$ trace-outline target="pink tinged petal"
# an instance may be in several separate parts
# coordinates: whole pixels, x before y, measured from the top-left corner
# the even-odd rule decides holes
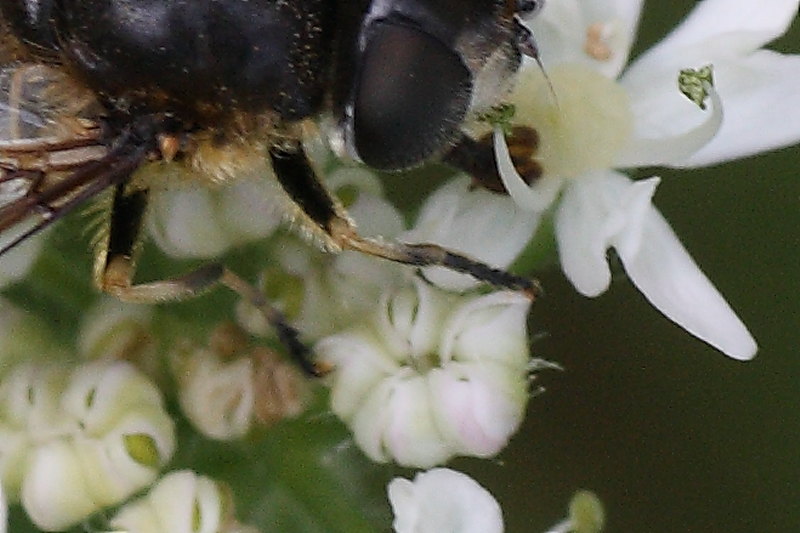
[[[391,421],[388,406],[392,398],[394,387],[393,379],[384,379],[375,387],[371,389],[363,401],[353,413],[352,418],[347,423],[353,435],[353,439],[364,454],[370,459],[376,462],[383,463],[390,461],[391,456],[384,446],[383,439],[385,426]]]
[[[642,226],[638,228],[629,227],[615,239],[615,246],[630,278],[649,301],[666,316],[694,335],[735,359],[746,360],[753,358],[757,350],[757,345],[745,326],[728,304],[694,262],[667,223],[654,207],[650,207],[641,221]],[[629,240],[631,232],[641,233],[640,237]]]
[[[481,457],[492,457],[503,449],[522,421],[527,400],[527,381],[525,372],[490,363],[450,363],[445,369],[433,369],[428,377],[432,396],[437,399],[433,406],[437,426],[458,455]]]
[[[489,492],[468,476],[450,469],[439,468],[417,474],[413,482],[402,478],[396,478],[388,485],[387,490],[395,517],[393,528],[396,533],[501,533],[504,529],[502,512],[498,504]]]
[[[407,373],[386,379],[373,389],[353,418],[351,426],[356,443],[369,458],[377,462],[393,461],[404,466],[424,468],[444,462],[453,454],[453,450],[443,441],[435,424],[430,408],[431,400],[423,377]]]

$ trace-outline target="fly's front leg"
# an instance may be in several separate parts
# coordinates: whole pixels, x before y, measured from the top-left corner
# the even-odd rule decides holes
[[[469,275],[480,281],[496,286],[525,293],[533,300],[541,290],[537,281],[509,273],[434,244],[410,244],[367,238],[358,234],[354,224],[338,201],[330,194],[319,180],[300,144],[288,147],[282,146],[273,148],[270,153],[274,171],[282,186],[302,211],[311,226],[317,229],[333,248],[354,250],[392,261],[420,267],[441,266]]]
[[[97,250],[94,272],[95,283],[101,290],[112,295],[125,302],[149,304],[193,298],[219,285],[229,288],[258,309],[274,329],[291,356],[305,372],[317,376],[324,375],[324,370],[312,363],[310,351],[299,339],[299,332],[289,325],[282,313],[270,304],[258,290],[220,263],[209,263],[178,277],[138,284],[133,283],[141,240],[142,227],[147,206],[148,194],[146,190],[128,191],[123,184],[115,188],[107,232]]]

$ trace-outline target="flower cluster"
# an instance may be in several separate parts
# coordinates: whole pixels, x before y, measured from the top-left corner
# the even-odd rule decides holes
[[[174,452],[175,440],[172,420],[164,410],[161,394],[151,382],[126,363],[99,363],[83,365],[71,370],[55,364],[30,364],[17,365],[2,377],[0,391],[0,480],[11,501],[19,500],[33,522],[45,530],[62,530],[101,509],[122,502],[133,493],[150,484]]]
[[[502,449],[521,421],[527,401],[527,375],[529,359],[525,324],[530,301],[518,294],[504,292],[472,297],[453,296],[417,280],[414,287],[383,295],[373,321],[352,330],[325,338],[315,346],[320,358],[333,367],[331,409],[352,428],[356,441],[369,458],[382,462],[392,460],[404,466],[428,467],[443,463],[455,455],[492,456]]]
[[[260,311],[243,300],[222,321],[213,309],[173,315],[164,309],[123,305],[108,298],[81,306],[85,316],[73,347],[57,346],[8,303],[0,302],[0,529],[5,522],[5,499],[20,505],[38,528],[60,531],[113,506],[103,527],[132,532],[251,532],[233,518],[232,500],[246,499],[258,521],[286,512],[318,511],[329,498],[339,507],[339,484],[352,473],[328,475],[333,462],[321,444],[297,439],[289,428],[296,417],[308,433],[338,417],[330,449],[352,441],[370,461],[431,470],[391,481],[387,490],[397,533],[503,531],[501,507],[484,488],[464,474],[437,467],[458,456],[492,458],[503,450],[524,419],[534,369],[528,330],[530,300],[520,294],[490,290],[466,276],[436,266],[415,270],[349,252],[328,255],[280,228],[279,203],[285,199],[264,160],[258,174],[228,186],[203,191],[179,175],[154,195],[147,231],[164,254],[183,259],[214,258],[244,244],[259,250],[244,261],[257,287],[314,348],[318,364],[331,372],[315,386],[278,355],[280,344]],[[415,220],[394,206],[374,173],[334,159],[325,146],[308,145],[316,164],[364,234],[407,242],[435,243],[504,270],[543,242],[554,239],[562,271],[580,294],[594,298],[611,287],[608,251],[614,249],[631,281],[658,310],[691,333],[734,359],[750,360],[758,349],[750,332],[696,264],[651,201],[661,178],[633,179],[625,170],[658,166],[686,168],[713,164],[800,142],[800,120],[787,120],[768,104],[779,95],[795,102],[800,94],[800,60],[762,48],[785,31],[797,13],[798,0],[702,0],[683,23],[654,47],[629,62],[643,1],[550,0],[536,19],[526,20],[536,37],[544,74],[535,60],[526,60],[507,99],[515,111],[505,124],[487,124],[484,116],[464,126],[477,137],[492,140],[506,196],[475,188],[469,176],[454,176],[414,208]],[[172,472],[153,484],[161,468],[184,448],[176,464],[240,453],[250,478],[230,488],[201,474],[202,468]],[[568,514],[551,532],[599,532],[604,522],[603,508],[591,493],[577,493]],[[0,286],[22,280],[38,257],[41,238],[0,261]],[[275,480],[295,469],[298,478],[284,484],[261,478],[260,448],[282,454]],[[519,174],[518,131],[538,140],[528,152],[538,174],[526,181]],[[682,70],[695,85],[692,102],[677,87]],[[0,185],[0,202],[19,193],[9,181]]]

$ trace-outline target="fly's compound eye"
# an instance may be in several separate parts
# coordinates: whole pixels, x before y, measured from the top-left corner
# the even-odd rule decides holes
[[[459,129],[469,108],[472,86],[471,75],[458,54],[434,37],[412,27],[376,21],[371,29],[358,72],[352,104],[352,141],[358,157],[370,167],[385,170],[398,170],[417,165],[443,149],[459,135]]]

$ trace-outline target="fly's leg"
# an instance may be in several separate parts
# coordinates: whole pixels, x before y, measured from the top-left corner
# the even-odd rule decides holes
[[[501,194],[506,194],[506,190],[499,175],[494,151],[492,135],[491,133],[477,140],[465,135],[447,152],[443,155],[442,160],[446,163],[465,172],[473,178],[473,186],[482,188]],[[515,126],[506,137],[510,155],[516,169],[525,182],[530,185],[542,176],[544,170],[535,158],[539,145],[539,138],[537,132],[529,127]]]
[[[258,290],[220,263],[209,263],[178,277],[138,284],[133,283],[141,238],[142,227],[149,194],[146,190],[126,190],[125,184],[115,187],[107,233],[103,242],[98,246],[94,270],[94,281],[99,288],[125,302],[149,304],[193,298],[219,285],[227,287],[258,309],[273,328],[291,356],[306,373],[319,377],[326,372],[313,363],[309,348],[300,341],[298,331],[289,325],[283,314],[268,302]]]
[[[298,142],[291,146],[276,146],[270,152],[273,168],[280,183],[308,219],[308,224],[315,228],[333,249],[354,250],[392,261],[420,267],[441,266],[469,275],[480,281],[496,286],[524,293],[533,299],[539,294],[540,288],[536,281],[509,273],[434,244],[410,244],[367,238],[359,235],[354,224],[341,206],[323,186]]]

